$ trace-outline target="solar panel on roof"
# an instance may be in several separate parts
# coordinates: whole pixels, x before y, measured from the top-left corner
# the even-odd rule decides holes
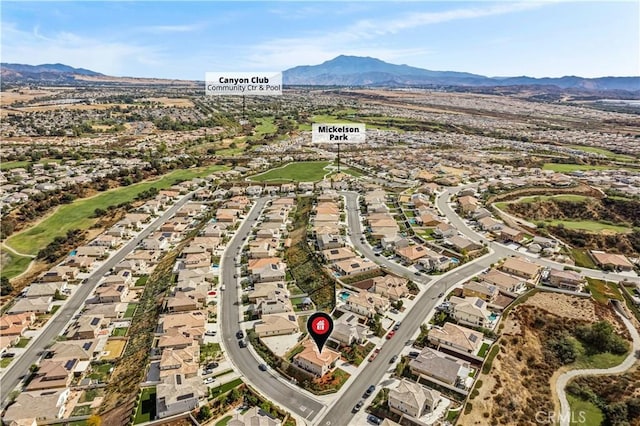
[[[100,319],[96,317],[92,319],[90,324],[93,326],[95,326],[99,324],[100,320]]]
[[[85,343],[82,346],[84,350],[89,350],[91,346],[91,343],[89,342]]]
[[[484,304],[482,299],[477,299],[479,300],[476,300],[474,304],[475,304],[475,306],[479,308],[483,306],[483,304]]]
[[[75,364],[76,359],[74,359],[66,361],[64,367],[66,370],[70,370]]]
[[[469,340],[474,343],[477,341],[477,335],[473,334],[471,336],[470,334]]]

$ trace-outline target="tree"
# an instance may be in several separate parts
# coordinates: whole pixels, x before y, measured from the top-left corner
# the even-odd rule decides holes
[[[88,426],[101,426],[102,422],[101,417],[98,415],[92,415],[86,421]]]
[[[198,420],[206,420],[212,417],[211,409],[210,409],[208,405],[204,405],[200,410],[198,416],[197,415]]]
[[[0,295],[4,296],[10,294],[13,290],[14,289],[10,282],[9,278],[5,276],[2,276],[0,280]]]

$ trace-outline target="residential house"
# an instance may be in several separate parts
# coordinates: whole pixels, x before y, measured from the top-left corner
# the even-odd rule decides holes
[[[441,396],[439,392],[435,390],[426,388],[419,384],[403,378],[395,389],[389,389],[388,400],[389,408],[391,412],[404,416],[409,416],[414,418],[418,418],[426,414],[433,412],[441,400]]]
[[[317,234],[316,237],[318,248],[322,251],[330,249],[335,249],[345,246],[344,241],[342,237],[338,235],[326,234]]]
[[[396,301],[409,294],[409,290],[407,286],[408,279],[389,274],[388,275],[376,277],[372,279],[372,286],[370,290],[375,293],[388,298],[393,301]]]
[[[504,226],[500,231],[500,239],[505,242],[511,242],[520,243],[525,237],[525,233],[519,230],[506,226]]]
[[[257,313],[261,316],[272,314],[282,313],[293,312],[293,307],[291,302],[289,298],[285,295],[281,295],[273,294],[273,297],[265,298],[257,300],[255,309]]]
[[[129,292],[129,287],[124,284],[105,284],[107,285],[102,285],[95,289],[95,293],[97,297],[99,303],[117,303],[124,302]]]
[[[405,263],[412,264],[429,253],[429,250],[425,247],[421,245],[414,245],[401,248],[396,248],[395,252]]]
[[[79,360],[76,359],[64,361],[47,359],[41,362],[37,371],[25,389],[28,391],[35,391],[45,389],[65,388],[68,387],[73,376],[73,370]]]
[[[299,328],[296,315],[291,312],[286,312],[284,313],[280,313],[267,315],[263,315],[259,321],[254,324],[254,329],[258,337],[267,337],[280,335],[291,334],[299,332]]]
[[[321,253],[325,261],[329,263],[333,263],[347,260],[348,259],[352,259],[356,257],[356,255],[351,249],[343,247],[335,248],[324,250]]]
[[[483,334],[463,326],[447,322],[441,327],[434,326],[430,329],[428,335],[428,339],[431,344],[437,346],[438,351],[442,347],[454,350],[461,353],[476,354],[480,348],[483,342]]]
[[[528,261],[522,258],[516,257],[508,257],[501,266],[501,270],[507,273],[521,277],[535,283],[539,277],[541,267],[534,263]]]
[[[61,282],[32,283],[27,289],[25,293],[25,297],[32,299],[51,297],[64,290],[67,288],[65,280]]]
[[[53,301],[52,297],[42,297],[38,298],[19,298],[11,308],[6,312],[12,314],[29,313],[27,312],[40,313],[46,313],[50,311],[52,307]]]
[[[349,259],[335,263],[334,268],[342,275],[346,276],[350,276],[359,274],[379,269],[379,266],[375,263],[366,258],[364,259]]]
[[[499,293],[498,287],[489,283],[485,281],[475,281],[471,280],[463,284],[463,297],[477,297],[488,302],[494,302]]]
[[[190,411],[199,406],[199,402],[208,395],[208,390],[199,377],[192,377],[188,378],[180,374],[172,374],[163,378],[161,383],[156,386],[156,415],[158,419],[169,417],[184,412]]]
[[[458,204],[462,213],[465,215],[467,215],[475,211],[478,208],[479,200],[472,196],[468,195],[464,196],[458,198]]]
[[[436,237],[441,238],[448,238],[457,235],[457,229],[451,225],[447,223],[439,223],[434,229],[433,235]]]
[[[477,220],[478,224],[483,231],[487,231],[494,232],[502,230],[505,226],[503,222],[498,221],[492,217],[484,217]]]
[[[618,254],[609,253],[602,251],[591,250],[589,253],[594,261],[600,268],[621,271],[633,271],[633,265],[624,255]]]
[[[97,337],[103,325],[107,325],[108,321],[106,321],[103,315],[85,315],[83,314],[76,322],[72,324],[66,334],[68,338],[75,340],[91,340]]]
[[[555,287],[569,290],[574,291],[581,291],[582,287],[585,283],[585,279],[578,273],[570,270],[561,270],[551,269],[549,273],[548,280],[548,284]]]
[[[486,327],[490,326],[490,316],[491,314],[487,308],[485,301],[476,297],[461,298],[456,296],[452,296],[449,301],[451,305],[452,315],[455,320],[460,323],[473,326]]]
[[[500,291],[511,293],[518,293],[526,289],[526,282],[524,279],[510,275],[494,269],[491,269],[487,272],[479,277],[484,281],[498,287]]]
[[[445,240],[444,244],[452,248],[459,253],[468,253],[476,251],[482,249],[482,245],[474,242],[467,238],[459,235],[455,235]]]
[[[441,352],[427,347],[423,349],[417,357],[409,362],[410,371],[416,375],[422,376],[437,383],[440,382],[450,386],[461,387],[465,387],[466,380],[470,371],[470,367],[469,363],[453,357]]]
[[[373,293],[359,292],[348,297],[345,302],[345,308],[350,311],[366,317],[372,317],[377,313],[382,313],[388,309],[390,305],[389,299]]]
[[[196,377],[198,372],[200,357],[199,345],[194,341],[193,344],[184,348],[179,349],[169,348],[163,349],[159,365],[161,380],[166,377],[177,374],[184,376],[185,378]]]
[[[50,389],[32,392],[21,392],[16,398],[13,404],[8,406],[2,418],[4,424],[11,425],[32,425],[34,421],[41,422],[63,418],[62,417],[66,409],[66,403],[70,393],[70,388],[63,388],[61,389]]]
[[[5,314],[0,317],[0,335],[5,336],[22,336],[25,331],[31,326],[36,319],[34,312],[24,312],[26,313],[12,314]]]
[[[303,347],[303,351],[295,355],[293,359],[293,364],[300,368],[313,374],[317,377],[321,377],[334,369],[338,360],[340,359],[340,353],[325,347],[321,353],[318,352],[316,344],[308,338],[302,343]]]
[[[251,408],[245,412],[237,411],[232,415],[232,418],[228,421],[227,426],[281,426],[282,422],[278,419],[271,416],[260,408],[256,406]]]
[[[350,346],[354,344],[362,344],[366,339],[367,328],[357,323],[339,322],[335,324],[332,332],[330,338],[338,342],[343,345]]]

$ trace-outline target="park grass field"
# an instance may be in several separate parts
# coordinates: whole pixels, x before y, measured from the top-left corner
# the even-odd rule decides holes
[[[216,171],[226,169],[225,166],[215,165],[206,167],[180,170],[174,171],[154,180],[141,182],[136,184],[107,191],[90,198],[76,200],[70,204],[61,206],[53,213],[36,225],[12,236],[6,240],[5,244],[21,253],[35,255],[56,237],[66,235],[67,231],[74,229],[86,230],[99,220],[93,217],[96,208],[105,209],[123,203],[133,201],[140,192],[148,190],[152,187],[159,189],[166,189],[179,182],[199,177],[204,177]],[[6,267],[17,268],[10,264]]]
[[[32,161],[24,160],[26,161],[14,161],[4,162],[0,163],[0,171],[10,170],[16,168],[25,168],[31,164],[32,164]],[[57,162],[55,163],[59,163],[63,160],[48,158],[44,158],[40,160],[39,159],[38,163],[45,164],[52,163]]]
[[[309,162],[298,162],[290,163],[282,167],[270,170],[261,174],[253,176],[250,179],[254,181],[265,182],[272,181],[305,182],[318,181],[322,179],[327,172],[324,168],[332,162],[329,161],[313,161]]]
[[[561,173],[568,173],[576,171],[604,170],[614,170],[621,169],[621,167],[613,165],[612,166],[598,165],[586,165],[572,164],[550,163],[545,163],[542,168],[544,170],[550,170]]]
[[[586,200],[592,198],[587,196],[570,194],[559,194],[561,195],[539,196],[533,196],[523,197],[518,200],[519,203],[529,203],[541,201],[554,200],[562,201],[581,202]]]
[[[606,149],[596,147],[579,145],[571,145],[568,147],[586,152],[599,154],[611,159],[618,161],[637,161],[634,157],[628,155],[620,154],[615,153]]]
[[[611,231],[623,233],[628,232],[632,229],[622,225],[613,225],[594,221],[582,220],[573,221],[567,220],[550,220],[544,222],[549,225],[556,226],[562,224],[565,228],[572,229],[586,230],[587,231],[594,232]]]
[[[594,404],[592,402],[586,401],[567,392],[567,397],[570,407],[570,412],[574,414],[570,420],[570,425],[593,426],[600,426],[604,420],[604,416],[601,410]]]
[[[1,254],[2,262],[2,266],[0,276],[9,278],[10,279],[15,277],[19,275],[27,269],[29,264],[32,260],[32,258],[25,256],[20,256],[6,250],[2,250]]]

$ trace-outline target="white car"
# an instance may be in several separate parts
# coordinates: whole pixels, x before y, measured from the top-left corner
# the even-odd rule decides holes
[[[216,380],[212,377],[208,377],[210,378],[207,378],[203,380],[203,384],[207,385],[212,383]]]

